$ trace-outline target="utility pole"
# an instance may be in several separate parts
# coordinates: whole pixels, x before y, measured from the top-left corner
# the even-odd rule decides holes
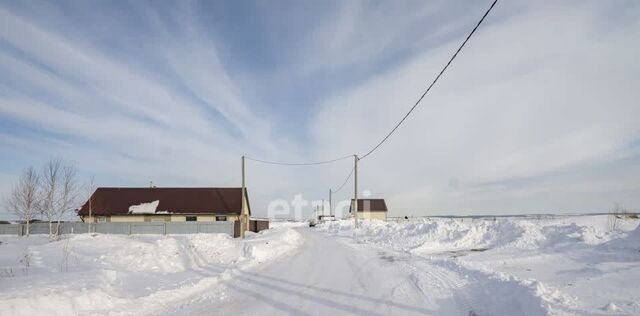
[[[241,238],[245,239],[245,230],[248,226],[248,217],[246,213],[245,215],[245,208],[247,207],[246,202],[246,196],[245,189],[246,191],[245,172],[245,156],[243,155],[241,160],[242,178],[242,192],[241,196],[242,200],[241,202],[240,231]]]
[[[330,187],[329,192],[329,216],[332,216],[332,190]]]
[[[357,155],[354,155],[354,164],[355,162],[354,169],[354,200],[353,204],[354,220],[354,227],[357,228],[358,226],[358,220],[357,216],[358,206],[358,161],[359,159]]]

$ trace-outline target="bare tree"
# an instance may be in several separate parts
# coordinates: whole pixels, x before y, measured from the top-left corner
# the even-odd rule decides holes
[[[38,206],[39,198],[39,175],[33,167],[29,167],[22,172],[18,182],[14,187],[10,195],[6,201],[7,207],[20,219],[26,222],[26,235],[29,236],[30,232],[30,222],[35,217]]]
[[[40,184],[42,198],[39,204],[39,211],[43,218],[47,220],[49,224],[49,234],[52,235],[53,231],[52,226],[55,215],[57,198],[58,198],[60,171],[62,164],[61,159],[57,158],[48,161],[43,168]]]
[[[50,235],[59,235],[60,222],[64,216],[77,207],[79,200],[80,189],[77,179],[77,170],[75,165],[57,158],[46,163],[43,169],[40,184],[42,195],[41,203],[39,203],[41,215],[49,222],[49,229]],[[53,228],[54,221],[56,223],[55,230]]]
[[[77,169],[75,165],[68,163],[63,165],[61,177],[61,187],[60,194],[57,201],[56,217],[57,221],[56,230],[56,235],[59,235],[60,222],[65,216],[77,208],[80,201],[81,188],[77,180]]]
[[[608,220],[609,230],[612,231],[617,230],[620,228],[621,222],[626,218],[624,217],[628,217],[629,213],[623,206],[617,203],[616,203],[612,209],[610,211],[610,215],[609,213]]]

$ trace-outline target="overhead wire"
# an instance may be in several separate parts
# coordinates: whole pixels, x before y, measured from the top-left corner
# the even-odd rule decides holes
[[[400,126],[408,117],[420,103],[427,94],[443,74],[469,40],[478,28],[482,23],[486,17],[494,7],[498,0],[494,0],[494,1],[489,8],[485,13],[462,43],[451,57],[443,68],[431,83],[420,97],[410,109],[398,123],[394,127],[381,141],[365,154],[360,157],[360,159],[364,159],[371,154],[381,146]]]
[[[338,188],[338,189],[333,190],[332,188],[331,192],[333,193],[337,193],[344,187],[351,177],[352,176],[355,169],[355,167],[353,167],[350,172],[346,179],[344,181]]]
[[[268,164],[278,165],[293,166],[299,166],[318,165],[331,163],[353,157],[353,155],[349,155],[347,156],[341,157],[329,160],[309,162],[286,162],[270,161],[258,159],[253,158],[245,156],[244,158],[248,160]]]
[[[464,40],[442,69],[415,103],[396,125],[391,130],[386,136],[365,154],[359,157],[355,158],[361,160],[369,156],[384,144],[389,138],[403,123],[417,107],[452,63],[467,43],[495,6],[498,0],[494,0],[494,1]],[[328,160],[307,162],[291,162],[271,161],[253,158],[244,156],[245,159],[266,164],[290,166],[304,166],[328,164],[353,157],[353,155],[349,155]],[[338,192],[343,188],[354,173],[355,168],[354,166],[345,180],[334,193]]]

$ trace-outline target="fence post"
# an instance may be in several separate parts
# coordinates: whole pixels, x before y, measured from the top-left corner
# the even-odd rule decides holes
[[[164,226],[163,227],[163,235],[165,235],[166,237],[167,226],[166,222],[163,222]]]
[[[131,235],[131,223],[129,223],[128,226],[128,235]]]

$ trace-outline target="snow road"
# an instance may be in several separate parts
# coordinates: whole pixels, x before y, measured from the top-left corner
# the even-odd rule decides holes
[[[358,250],[346,242],[306,228],[298,228],[305,241],[291,257],[275,262],[261,270],[237,272],[232,281],[225,283],[230,300],[217,309],[217,313],[228,315],[280,315],[284,314],[303,315],[325,315],[337,312],[366,315],[385,315],[389,314],[424,315],[435,311],[423,306],[430,306],[429,299],[414,285],[408,280],[407,276],[396,268],[376,252]],[[205,302],[198,310],[184,310],[185,314],[205,314],[211,311]]]
[[[366,245],[353,243],[351,238],[334,237],[308,228],[297,228],[298,232],[304,237],[304,243],[287,258],[283,258],[259,269],[234,271],[234,276],[224,283],[226,301],[222,304],[215,301],[203,301],[171,311],[166,314],[204,315],[213,312],[225,315],[326,315],[330,314],[369,315],[476,315],[475,303],[483,301],[483,291],[468,292],[472,287],[468,276],[448,268],[435,265],[419,257],[376,249]],[[534,312],[535,308],[526,311]]]

